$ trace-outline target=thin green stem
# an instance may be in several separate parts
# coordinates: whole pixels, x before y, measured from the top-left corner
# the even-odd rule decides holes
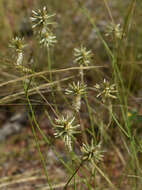
[[[83,164],[84,162],[84,160],[82,160],[80,164],[76,169],[72,175],[67,182],[64,188],[63,189],[63,190],[67,190],[67,188],[69,184],[73,178],[79,170]]]
[[[50,188],[50,190],[52,190],[52,186],[51,186],[48,174],[46,167],[47,169],[46,164],[46,163],[44,159],[44,158],[40,149],[40,145],[39,145],[37,136],[33,125],[32,119],[29,113],[28,116],[32,127],[32,131],[36,144],[37,149],[40,157],[41,161],[44,171],[45,174],[47,179],[48,184]]]
[[[26,83],[24,83],[24,87],[26,99],[27,99],[28,105],[30,105],[31,110],[32,114],[31,116],[29,112],[28,113],[28,117],[30,121],[32,127],[32,131],[36,144],[37,149],[41,160],[41,162],[43,166],[45,175],[46,175],[47,181],[50,188],[50,190],[52,190],[52,187],[49,181],[49,178],[48,173],[46,168],[46,164],[43,156],[41,152],[39,142],[38,144],[38,139],[36,135],[35,128],[34,130],[33,121],[35,124],[35,116],[33,112],[32,105],[31,106],[30,101],[28,95],[28,88],[30,87],[30,83],[29,82],[28,87]],[[37,122],[36,123],[37,125]]]
[[[51,69],[52,71],[52,67],[51,54],[49,47],[47,50],[48,56],[48,69],[50,73],[49,74],[50,78],[50,82],[54,81],[53,80],[52,75]],[[58,113],[58,110],[56,102],[55,95],[53,90],[53,86],[51,86],[51,94],[53,98],[53,102],[57,113]]]

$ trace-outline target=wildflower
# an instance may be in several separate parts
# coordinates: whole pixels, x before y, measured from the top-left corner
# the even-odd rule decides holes
[[[9,45],[9,47],[13,49],[17,52],[22,52],[24,48],[26,45],[24,43],[24,39],[22,38],[16,37],[12,39]]]
[[[23,38],[16,37],[12,39],[9,45],[9,47],[13,49],[17,52],[17,56],[16,65],[21,65],[23,61],[23,50],[26,45],[25,45],[23,41],[24,41]]]
[[[81,125],[77,124],[79,125],[73,125],[73,123],[75,119],[75,117],[69,118],[68,116],[66,117],[63,116],[57,119],[55,119],[56,123],[55,125],[56,127],[55,132],[54,134],[56,138],[60,137],[63,138],[63,142],[64,141],[66,146],[68,147],[71,152],[72,149],[72,138],[74,134],[78,133],[79,132],[75,130]]]
[[[33,24],[32,28],[36,28],[37,27],[42,28],[40,29],[46,28],[50,25],[55,25],[55,23],[51,21],[51,18],[55,16],[55,14],[48,14],[47,10],[48,9],[44,6],[42,10],[38,9],[37,11],[32,11],[33,15],[31,18],[30,16],[30,18],[33,23]]]
[[[74,48],[74,54],[75,60],[73,61],[81,66],[88,66],[88,65],[90,62],[91,56],[92,58],[92,54],[91,50],[87,51],[86,48],[86,47],[81,46],[80,50],[79,48]]]
[[[55,36],[50,32],[47,31],[43,34],[42,35],[39,43],[48,48],[48,47],[53,46],[54,46],[55,43],[57,43],[56,36]]]
[[[78,81],[76,85],[74,82],[71,84],[69,84],[69,89],[66,89],[65,92],[67,94],[79,95],[80,93],[80,95],[85,94],[85,90],[87,86],[88,85],[84,85]]]
[[[112,35],[117,38],[120,39],[121,39],[123,35],[123,31],[121,27],[120,28],[120,24],[114,25],[116,24],[112,23],[111,24],[107,26],[107,31],[105,35],[108,36]]]
[[[105,103],[106,99],[111,98],[116,99],[117,98],[114,94],[117,92],[116,87],[116,85],[114,84],[110,85],[110,84],[105,78],[102,85],[96,84],[95,87],[99,92],[100,93],[96,96],[99,97],[101,96],[102,98],[103,103]]]
[[[70,94],[74,95],[73,104],[74,109],[78,112],[80,110],[81,104],[81,95],[85,94],[86,92],[86,86],[88,85],[84,85],[78,81],[78,82],[76,85],[73,81],[73,84],[69,84],[69,88],[65,90],[65,92],[68,96]]]
[[[101,150],[101,144],[95,145],[94,146],[93,138],[91,141],[91,144],[89,145],[83,143],[82,148],[81,146],[81,151],[83,154],[83,158],[84,162],[86,160],[90,161],[89,160],[93,163],[95,160],[95,162],[99,162],[103,160],[103,154],[101,153],[105,152]]]

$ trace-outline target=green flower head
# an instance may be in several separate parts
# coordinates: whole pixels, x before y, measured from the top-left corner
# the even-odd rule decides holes
[[[99,162],[103,160],[103,154],[101,153],[105,152],[101,150],[101,144],[95,145],[94,146],[94,142],[92,138],[91,143],[90,145],[86,144],[83,144],[81,150],[81,151],[83,155],[83,160],[89,161],[90,160],[92,162]]]

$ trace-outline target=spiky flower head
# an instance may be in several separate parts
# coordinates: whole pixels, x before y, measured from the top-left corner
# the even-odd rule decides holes
[[[24,39],[19,37],[14,37],[16,38],[13,38],[9,44],[9,47],[13,49],[15,52],[16,50],[16,57],[17,55],[16,61],[16,65],[22,65],[23,61],[23,51],[26,46],[25,42],[24,44]]]
[[[75,111],[79,112],[79,111],[81,107],[81,96],[85,94],[86,92],[86,86],[88,86],[81,83],[78,81],[76,85],[74,82],[71,84],[69,84],[69,88],[65,90],[65,92],[67,95],[71,95],[75,96],[73,98],[73,107],[75,110]]]
[[[87,51],[86,47],[81,46],[80,48],[74,48],[74,54],[75,60],[73,61],[81,66],[88,66],[88,64],[89,64],[92,57],[92,51],[91,50]]]
[[[39,43],[45,47],[49,48],[50,46],[54,46],[55,43],[57,43],[56,36],[54,35],[50,32],[47,31],[41,35],[40,42]]]
[[[106,33],[105,35],[107,36],[111,36],[115,37],[119,39],[121,39],[123,35],[123,31],[120,25],[121,24],[117,24],[111,23],[111,24],[107,26]]]
[[[12,39],[9,45],[9,47],[13,49],[17,52],[22,52],[26,45],[24,43],[24,39],[19,37],[16,37]]]
[[[46,28],[50,25],[52,25],[52,26],[56,24],[55,22],[52,22],[51,18],[55,16],[55,14],[49,14],[45,5],[42,10],[39,9],[36,11],[33,10],[32,12],[33,14],[31,18],[30,16],[30,18],[33,23],[32,28],[36,28],[37,27],[42,28],[40,29]]]
[[[65,90],[65,94],[70,95],[70,94],[75,95],[81,95],[85,94],[87,85],[85,85],[81,83],[78,81],[77,84],[74,82],[71,84],[69,84],[69,88]]]
[[[61,137],[63,140],[65,144],[71,152],[72,148],[72,139],[74,134],[78,133],[80,132],[75,130],[80,126],[79,124],[75,125],[73,125],[73,123],[75,119],[75,117],[70,118],[67,116],[65,117],[63,116],[57,119],[55,119],[55,131],[54,135],[56,138]]]
[[[108,80],[107,82],[105,78],[102,85],[97,84],[94,86],[97,91],[99,92],[97,96],[97,97],[101,97],[103,102],[104,104],[106,100],[107,99],[111,98],[116,99],[117,98],[115,94],[117,93],[116,86],[115,84],[110,84]]]
[[[86,160],[93,162],[91,163],[95,162],[99,162],[102,161],[104,156],[103,155],[104,151],[101,150],[101,144],[95,145],[94,146],[94,142],[92,138],[91,143],[90,145],[86,144],[83,143],[82,148],[81,146],[81,151],[83,155],[83,160],[86,161],[88,161]]]

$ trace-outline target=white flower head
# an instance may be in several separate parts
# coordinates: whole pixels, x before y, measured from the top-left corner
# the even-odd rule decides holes
[[[86,87],[88,86],[81,83],[78,81],[76,85],[74,82],[71,84],[69,84],[69,88],[65,90],[65,94],[69,95],[73,95],[73,107],[75,110],[75,111],[79,112],[79,111],[81,107],[81,96],[85,94],[86,92]]]
[[[74,62],[82,66],[87,66],[91,63],[90,62],[92,55],[92,51],[91,50],[87,51],[86,47],[81,46],[80,48],[74,48],[74,56],[75,58]]]
[[[63,140],[65,144],[69,149],[71,152],[72,148],[72,138],[74,134],[78,133],[79,132],[75,130],[80,126],[79,124],[75,125],[73,125],[73,123],[75,119],[75,117],[69,118],[67,115],[66,117],[62,116],[56,119],[55,120],[55,131],[54,136],[57,138],[61,137]]]
[[[104,156],[103,155],[104,151],[101,150],[101,144],[95,145],[94,146],[94,142],[92,138],[91,143],[90,145],[86,144],[83,143],[81,150],[81,151],[83,155],[83,160],[88,160],[88,161],[90,160],[93,164],[94,160],[95,162],[99,162],[102,161]]]
[[[39,43],[45,47],[49,48],[49,47],[53,46],[55,46],[53,45],[57,43],[56,36],[54,35],[50,32],[47,31],[41,35],[40,42]]]
[[[108,36],[113,36],[119,39],[121,39],[123,35],[123,31],[120,25],[121,24],[117,24],[111,23],[111,24],[107,26],[106,33],[105,35]]]
[[[99,85],[100,84],[97,84],[94,86],[97,91],[99,92],[97,96],[97,97],[101,97],[103,102],[104,104],[106,100],[106,99],[111,98],[116,99],[117,98],[115,94],[117,93],[116,86],[115,84],[110,84],[108,80],[107,82],[106,79],[104,79],[103,84]]]
[[[68,94],[77,95],[81,95],[85,94],[87,85],[85,85],[79,82],[81,81],[78,81],[77,83],[77,85],[74,81],[72,84],[69,84],[69,88],[65,90],[65,94],[70,95]]]
[[[56,15],[54,14],[49,14],[45,5],[42,10],[39,9],[36,11],[33,10],[32,13],[33,13],[32,17],[30,17],[31,20],[33,24],[32,27],[33,29],[37,27],[41,28],[45,28],[49,26],[49,25],[53,25],[57,24],[50,19]]]
[[[24,43],[24,39],[19,37],[16,37],[12,39],[9,45],[9,47],[13,49],[17,52],[22,52],[23,50],[26,46]]]

